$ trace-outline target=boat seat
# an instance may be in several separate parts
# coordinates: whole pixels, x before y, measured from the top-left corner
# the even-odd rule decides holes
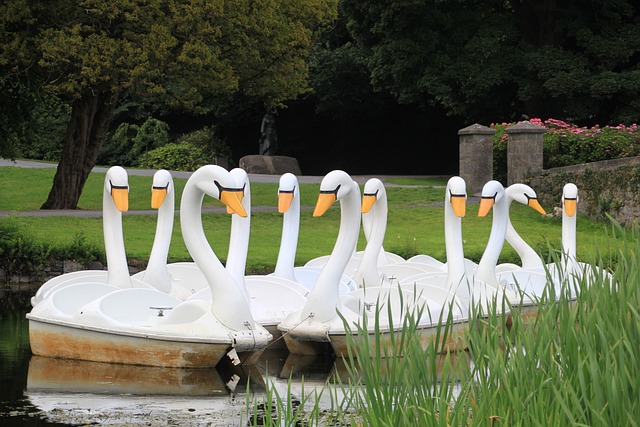
[[[182,301],[165,293],[153,289],[135,288],[121,289],[105,296],[100,303],[100,310],[107,316],[117,321],[124,323],[147,323],[150,317],[163,316],[169,311],[179,304]]]
[[[119,288],[104,283],[92,282],[86,282],[66,286],[58,289],[51,294],[52,304],[61,312],[67,315],[73,315],[81,307],[107,294],[118,290]]]

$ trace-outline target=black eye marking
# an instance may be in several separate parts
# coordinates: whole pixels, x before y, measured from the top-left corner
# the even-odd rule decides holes
[[[379,189],[375,189],[377,190],[373,193],[365,193],[362,195],[367,196],[373,196],[377,198],[378,192],[379,194]]]
[[[481,196],[482,199],[494,199],[494,201],[498,193],[497,192],[492,196]]]
[[[337,199],[337,194],[340,188],[341,188],[341,184],[339,184],[335,189],[331,190],[320,190],[320,194],[334,194],[336,197]]]
[[[152,186],[152,189],[157,190],[168,190],[168,188],[170,184],[168,183],[164,186]]]
[[[286,194],[293,194],[295,191],[296,187],[294,185],[293,189],[289,190],[279,190],[279,193]]]
[[[112,181],[110,179],[109,182],[111,189],[110,193],[112,194],[113,190],[116,189],[127,190],[129,189],[128,185],[122,186],[113,185]]]
[[[240,189],[234,188],[230,188],[222,186],[217,180],[214,180],[214,184],[218,189],[219,193],[222,194],[222,192],[227,191],[231,192],[240,191]]]

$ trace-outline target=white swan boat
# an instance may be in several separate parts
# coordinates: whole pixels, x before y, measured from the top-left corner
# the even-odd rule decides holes
[[[129,189],[127,172],[121,167],[115,166],[108,169],[105,175],[103,190],[103,228],[107,266],[107,270],[84,270],[63,274],[49,280],[42,285],[31,299],[31,305],[35,306],[50,296],[53,291],[79,283],[88,283],[107,284],[116,288],[129,288],[133,287],[146,288],[153,288],[136,277],[130,277],[124,243],[122,220],[122,212],[128,211],[128,193]]]
[[[452,293],[440,288],[435,288],[420,295],[405,289],[387,286],[369,286],[344,294],[339,293],[340,276],[354,251],[360,227],[361,200],[358,185],[344,171],[331,171],[322,181],[314,216],[321,216],[337,200],[341,206],[341,222],[335,246],[303,308],[287,316],[278,327],[282,332],[290,353],[313,355],[327,350],[327,345],[331,346],[335,354],[340,357],[348,355],[348,329],[345,324],[350,325],[351,333],[357,334],[355,324],[361,325],[366,317],[368,334],[373,335],[375,327],[380,331],[381,346],[391,346],[391,334],[402,329],[404,319],[408,312],[420,312],[421,317],[417,319],[421,342],[425,347],[431,344],[439,332],[439,320],[452,316],[454,321],[449,343],[440,343],[444,349],[456,350],[467,319],[467,313],[452,300]],[[386,354],[381,348],[373,348],[374,354]]]
[[[233,177],[223,168],[210,165],[198,169],[187,182],[181,199],[182,233],[188,250],[197,265],[207,279],[211,294],[216,296],[210,301],[198,299],[183,301],[160,290],[135,288],[121,289],[108,284],[78,283],[55,290],[38,304],[28,314],[31,350],[36,355],[70,359],[129,364],[176,367],[214,367],[227,353],[239,363],[253,364],[272,336],[260,325],[254,321],[246,298],[208,244],[202,225],[201,210],[205,194],[221,201],[235,212],[244,215],[244,210],[239,201]]]

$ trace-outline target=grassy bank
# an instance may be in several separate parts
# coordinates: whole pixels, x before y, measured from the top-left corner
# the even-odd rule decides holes
[[[443,261],[445,257],[443,223],[443,208],[432,204],[443,201],[445,179],[414,180],[402,180],[396,183],[417,185],[412,187],[388,187],[389,215],[385,244],[386,249],[407,257],[420,253],[428,253]],[[14,216],[0,218],[0,223],[17,228],[30,240],[55,247],[73,246],[79,235],[91,246],[103,249],[102,222],[101,218]],[[3,166],[0,170],[0,209],[19,212],[38,209],[49,191],[54,169],[27,169]],[[248,271],[267,271],[275,266],[280,240],[282,216],[275,212],[260,211],[252,214],[251,236],[247,266]],[[339,214],[336,208],[320,218],[313,218],[311,208],[302,210],[297,259],[297,264],[302,264],[310,259],[331,252],[339,226]],[[512,220],[519,233],[537,250],[544,254],[560,247],[561,219],[543,217],[526,207],[514,204],[511,211]],[[154,236],[156,216],[124,214],[123,222],[127,254],[130,259],[148,260]],[[466,256],[478,261],[484,250],[491,227],[491,218],[477,218],[477,206],[470,205],[463,223]],[[596,255],[595,247],[607,253],[610,249],[604,238],[606,225],[578,218],[578,255],[583,259],[589,259]],[[230,216],[222,214],[204,214],[205,230],[211,245],[221,259],[225,259],[228,248]],[[149,210],[151,177],[130,176],[130,210]],[[79,204],[81,209],[101,210],[104,173],[91,173]],[[277,202],[277,184],[254,183],[252,187],[252,206],[276,207]],[[176,219],[169,256],[171,262],[190,259],[180,233],[179,220]],[[319,185],[301,184],[302,206],[313,206],[317,197]],[[502,261],[516,261],[516,252],[506,244],[502,254]],[[186,180],[175,179],[177,205]],[[215,201],[206,199],[206,204],[221,206]],[[365,239],[361,237],[358,247],[364,249]],[[544,206],[549,211],[553,211],[553,206]]]

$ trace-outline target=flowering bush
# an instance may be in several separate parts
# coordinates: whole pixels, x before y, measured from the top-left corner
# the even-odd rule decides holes
[[[545,169],[609,159],[636,156],[640,155],[640,130],[637,124],[600,127],[596,125],[592,127],[581,127],[556,119],[551,118],[544,120],[533,118],[530,122],[548,129],[543,138],[543,165]],[[496,131],[494,138],[494,178],[501,180],[502,176],[506,177],[506,152],[507,136],[505,129],[516,123],[491,124]]]

